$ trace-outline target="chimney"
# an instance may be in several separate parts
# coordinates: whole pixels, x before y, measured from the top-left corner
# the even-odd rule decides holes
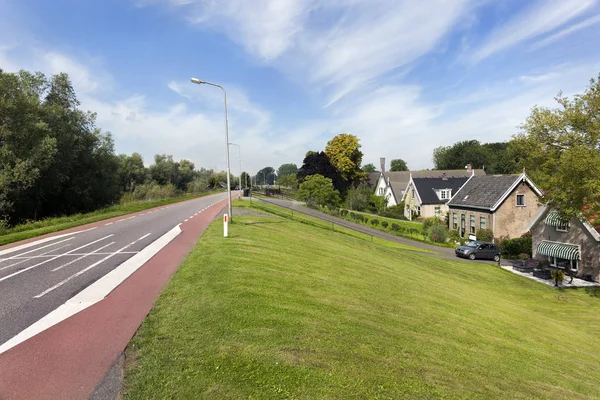
[[[445,171],[442,175],[442,180],[447,180],[447,177]]]
[[[466,168],[467,170],[467,172],[471,173],[472,171],[472,166],[471,164],[467,164]]]
[[[380,163],[381,173],[384,173],[385,171],[385,158],[383,157],[381,158],[380,159]]]

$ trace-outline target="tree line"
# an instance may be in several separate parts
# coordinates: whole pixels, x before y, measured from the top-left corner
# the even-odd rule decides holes
[[[172,156],[164,154],[155,156],[154,163],[146,168],[140,154],[116,155],[111,133],[102,131],[96,124],[96,113],[80,110],[80,104],[67,74],[62,73],[48,77],[41,73],[22,71],[15,73],[6,73],[0,69],[0,223],[11,225],[29,220],[91,211],[118,202],[124,194],[133,198],[165,197],[190,191],[198,191],[220,186],[226,181],[226,174],[203,169],[197,170],[192,162],[187,160],[174,161]]]

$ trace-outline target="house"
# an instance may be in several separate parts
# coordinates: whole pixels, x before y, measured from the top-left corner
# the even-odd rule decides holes
[[[539,259],[548,259],[550,265],[574,272],[577,277],[589,279],[600,283],[600,228],[594,228],[590,222],[581,215],[565,220],[554,210],[542,207],[538,213],[531,221],[529,227],[532,233],[533,257]]]
[[[385,158],[381,158],[381,169],[379,173],[379,177],[375,186],[375,194],[382,197],[387,198],[387,206],[389,207],[398,205],[403,200],[406,189],[411,177],[416,178],[440,178],[445,175],[447,177],[468,177],[474,174],[477,176],[486,174],[483,169],[471,169],[470,164],[465,170],[434,170],[412,171],[391,171],[385,172]]]
[[[405,217],[411,220],[417,217],[427,218],[432,217],[446,218],[449,209],[447,204],[452,197],[467,181],[469,177],[448,177],[444,174],[438,178],[433,177],[419,178],[415,178],[411,175],[410,180],[406,188],[404,196],[405,207],[404,212]]]
[[[526,174],[516,175],[497,175],[473,176],[464,184],[448,203],[450,222],[450,229],[458,231],[463,238],[467,235],[476,235],[479,229],[492,229],[495,238],[504,237],[519,237],[528,230],[527,225],[536,214],[541,206],[538,201],[542,194]]]

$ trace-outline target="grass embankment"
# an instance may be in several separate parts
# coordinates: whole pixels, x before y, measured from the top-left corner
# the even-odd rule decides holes
[[[578,290],[558,291],[488,265],[445,260],[394,248],[282,218],[239,216],[230,228],[230,238],[223,239],[221,221],[212,224],[170,282],[127,349],[127,369],[125,373],[125,399],[179,398],[184,399],[270,399],[285,398],[308,399],[434,398],[589,399],[598,397],[600,376],[600,344],[599,295]]]
[[[82,225],[141,211],[152,208],[205,196],[218,192],[207,192],[200,194],[183,196],[165,199],[149,201],[139,201],[129,202],[108,207],[88,213],[82,213],[69,216],[51,218],[19,225],[4,229],[0,229],[0,245],[3,245],[50,233],[56,232]]]

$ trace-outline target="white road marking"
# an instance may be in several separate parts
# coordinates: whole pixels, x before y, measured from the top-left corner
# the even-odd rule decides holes
[[[39,258],[46,258],[59,255],[60,254],[53,254],[43,255],[60,249],[67,246],[62,246],[59,248],[53,249],[39,255],[24,257],[14,257],[15,260],[27,260]],[[105,255],[112,254],[112,252],[94,252],[90,253],[71,253],[62,256],[69,257],[73,257],[80,256],[88,254]],[[123,254],[137,254],[139,251],[127,251],[125,252],[120,252]]]
[[[2,261],[13,260],[11,259],[21,258],[23,255],[38,251],[64,242],[74,239],[75,238],[68,238],[61,241],[44,246],[22,253],[18,255],[3,259],[0,259],[0,263]],[[47,252],[54,251],[52,250],[51,250]]]
[[[31,247],[54,240],[65,237],[97,229],[97,227],[93,227],[85,230],[74,232],[49,237],[32,242],[6,249],[0,251],[0,256],[11,253]]]
[[[52,261],[66,255],[74,252],[90,245],[94,244],[98,242],[114,235],[115,234],[111,234],[102,238],[92,242],[79,247],[68,252],[60,255],[58,255],[50,259],[34,265],[13,273],[2,278],[0,278],[0,282],[25,272],[39,266]]]
[[[39,298],[58,288],[72,279],[77,277],[90,270],[96,266],[118,254],[122,251],[138,242],[142,240],[152,233],[148,233],[125,246],[113,253],[109,255],[67,278],[55,285],[43,292],[33,297],[35,298]]]
[[[108,226],[113,224],[113,222],[108,222],[110,223],[106,223],[105,226]]]
[[[45,252],[35,257],[48,258],[46,257],[51,257],[54,255],[50,255],[44,256],[46,254],[60,249],[66,247],[70,245],[68,244],[58,248],[52,249]],[[28,260],[33,259],[31,258],[24,258],[23,260],[13,264],[0,268],[0,271],[6,269],[20,264]]]
[[[80,257],[58,267],[51,270],[53,272],[57,271],[65,267],[74,263],[75,262],[87,257],[88,256],[94,254],[103,249],[115,243],[116,242],[112,242],[108,244],[89,253],[85,254]]]
[[[70,299],[62,305],[15,336],[0,346],[0,354],[83,310],[100,301],[163,248],[177,236],[181,233],[180,225],[175,226],[175,227],[135,255]]]
[[[185,219],[184,222],[186,222],[190,219]]]
[[[119,220],[114,222],[115,223],[117,223],[128,220],[135,218],[137,217],[135,215],[133,216]]]

